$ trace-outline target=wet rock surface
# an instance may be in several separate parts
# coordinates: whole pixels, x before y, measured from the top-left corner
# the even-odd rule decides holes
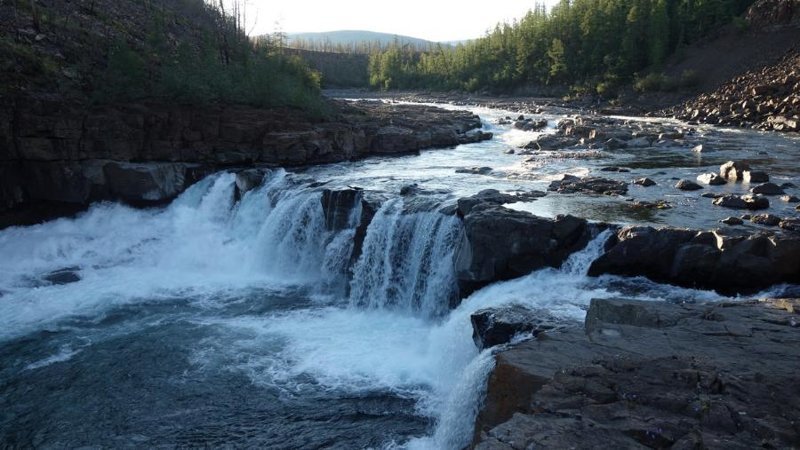
[[[800,365],[799,300],[744,301],[735,303],[675,304],[616,299],[592,300],[583,329],[580,325],[544,334],[544,338],[527,341],[497,355],[495,368],[489,380],[487,397],[476,423],[474,447],[480,449],[565,448],[789,448],[800,445],[800,430],[796,419],[800,414],[800,398],[795,387],[796,368]],[[753,364],[753,355],[758,355],[758,364]]]
[[[495,281],[515,278],[544,267],[559,267],[570,254],[586,245],[591,235],[592,228],[586,220],[567,215],[554,218],[542,218],[525,212],[508,209],[491,202],[484,202],[472,206],[463,218],[465,233],[465,239],[456,261],[458,280],[462,288],[462,295],[474,289]]]
[[[619,181],[601,177],[578,177],[570,175],[564,175],[561,180],[553,181],[547,190],[562,193],[583,193],[613,195],[624,195],[628,192],[628,187],[626,183]]]
[[[628,276],[644,276],[656,281],[694,288],[711,289],[727,294],[747,293],[765,289],[776,283],[800,283],[800,234],[767,231],[752,233],[747,232],[701,231],[684,229],[641,227],[630,227],[620,230],[608,245],[607,251],[593,262],[589,270],[589,275],[594,276],[609,274]],[[765,215],[762,224],[774,220],[775,216]]]
[[[470,317],[473,329],[473,340],[479,349],[483,349],[508,343],[517,336],[525,334],[535,337],[544,332],[556,329],[561,322],[546,311],[532,309],[519,305],[512,305],[503,307],[482,309],[475,312]]]

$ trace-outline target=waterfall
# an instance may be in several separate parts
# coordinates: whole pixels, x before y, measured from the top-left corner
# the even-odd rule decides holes
[[[355,307],[375,309],[391,309],[430,317],[439,316],[449,309],[457,294],[454,255],[457,245],[463,237],[462,225],[457,218],[436,212],[404,212],[403,199],[395,199],[386,203],[378,210],[368,228],[361,255],[354,268],[351,286],[350,304]]]

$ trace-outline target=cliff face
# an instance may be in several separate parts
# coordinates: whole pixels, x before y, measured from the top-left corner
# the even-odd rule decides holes
[[[468,112],[450,111],[422,106],[402,106],[365,102],[355,105],[338,104],[339,114],[319,121],[292,109],[262,109],[243,106],[211,106],[197,107],[146,103],[88,108],[59,101],[38,100],[17,103],[14,107],[0,112],[0,213],[45,202],[55,202],[81,206],[97,200],[110,199],[145,205],[169,200],[202,175],[218,168],[257,165],[295,166],[357,159],[372,155],[383,155],[413,152],[427,148],[451,146],[485,139],[488,135],[472,130],[481,126],[480,119]],[[4,224],[20,222],[15,219]]]

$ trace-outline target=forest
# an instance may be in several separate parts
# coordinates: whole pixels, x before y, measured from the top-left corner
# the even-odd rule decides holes
[[[740,16],[753,1],[749,0],[563,0],[549,11],[539,2],[521,20],[498,25],[484,37],[454,47],[438,45],[424,51],[396,46],[372,54],[369,63],[370,86],[379,89],[453,89],[471,91],[505,92],[540,86],[563,86],[578,91],[610,95],[622,85],[634,83],[638,90],[668,90],[681,84],[688,85],[696,81],[697,73],[686,73],[677,80],[668,79],[659,73],[667,59],[687,45],[700,40],[724,26],[746,27]]]

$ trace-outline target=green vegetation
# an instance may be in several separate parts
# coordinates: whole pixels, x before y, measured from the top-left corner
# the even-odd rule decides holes
[[[150,100],[199,104],[220,102],[265,106],[283,106],[301,108],[315,114],[324,114],[325,104],[320,95],[320,75],[308,67],[298,56],[285,53],[282,48],[266,40],[250,40],[243,31],[243,3],[239,1],[209,2],[202,0],[90,0],[74,3],[17,0],[0,6],[0,16],[11,17],[12,21],[0,25],[0,74],[6,81],[0,88],[0,95],[16,96],[40,93],[100,104]]]
[[[506,91],[533,86],[571,86],[578,92],[594,91],[602,95],[613,95],[622,84],[635,82],[639,90],[670,90],[682,85],[697,84],[697,74],[688,74],[685,80],[671,80],[658,73],[667,58],[683,46],[699,40],[710,32],[730,23],[751,4],[753,0],[563,0],[549,12],[539,3],[519,22],[499,25],[483,38],[453,48],[440,46],[420,52],[395,46],[371,55],[369,69],[371,86],[380,89],[404,89],[425,88]]]

